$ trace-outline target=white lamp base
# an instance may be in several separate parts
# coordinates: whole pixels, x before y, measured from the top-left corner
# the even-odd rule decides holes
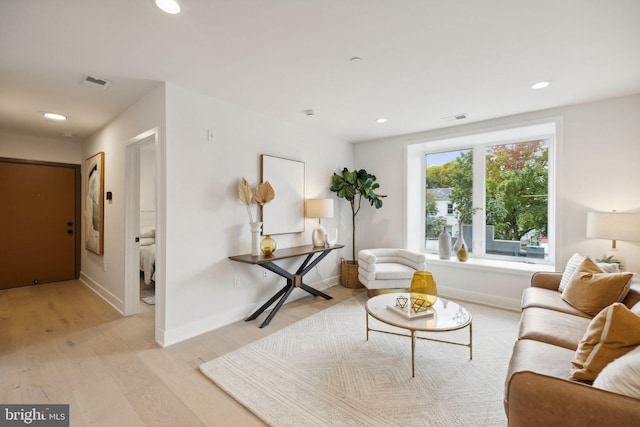
[[[314,246],[317,247],[324,247],[326,242],[325,241],[326,230],[325,230],[323,226],[319,224],[317,227],[315,227],[312,233],[312,241]]]

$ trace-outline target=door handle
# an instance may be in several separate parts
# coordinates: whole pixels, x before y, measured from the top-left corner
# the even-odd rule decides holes
[[[67,230],[67,234],[70,235],[74,234],[73,233],[73,230]]]
[[[138,243],[139,243],[140,239],[139,237],[135,237],[135,242]]]

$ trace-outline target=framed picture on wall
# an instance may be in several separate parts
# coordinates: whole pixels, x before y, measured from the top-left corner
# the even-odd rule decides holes
[[[88,158],[85,162],[85,187],[86,191],[85,204],[85,245],[86,249],[99,255],[103,255],[104,210],[104,152],[100,152]]]
[[[305,168],[304,162],[265,155],[262,155],[262,182],[268,181],[274,189],[276,196],[272,201],[262,207],[263,235],[270,234],[282,234],[303,232],[305,224],[304,217],[304,202]]]

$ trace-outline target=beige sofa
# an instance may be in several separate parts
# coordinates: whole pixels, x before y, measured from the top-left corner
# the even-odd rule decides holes
[[[640,400],[594,387],[590,384],[570,379],[572,359],[593,317],[578,310],[563,300],[558,289],[563,273],[535,273],[531,280],[531,287],[524,291],[522,299],[522,310],[518,339],[514,346],[505,382],[504,406],[510,426],[640,426]],[[633,285],[622,303],[630,309],[640,301],[640,289]]]

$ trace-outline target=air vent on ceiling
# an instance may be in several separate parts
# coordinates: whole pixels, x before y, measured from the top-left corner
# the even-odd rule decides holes
[[[111,83],[110,81],[91,76],[87,75],[83,75],[81,81],[80,79],[80,84],[90,87],[105,90],[109,87]]]
[[[452,116],[444,117],[441,119],[449,122],[454,121],[463,120],[467,118],[467,117],[466,113],[460,113],[462,114],[457,114]]]

